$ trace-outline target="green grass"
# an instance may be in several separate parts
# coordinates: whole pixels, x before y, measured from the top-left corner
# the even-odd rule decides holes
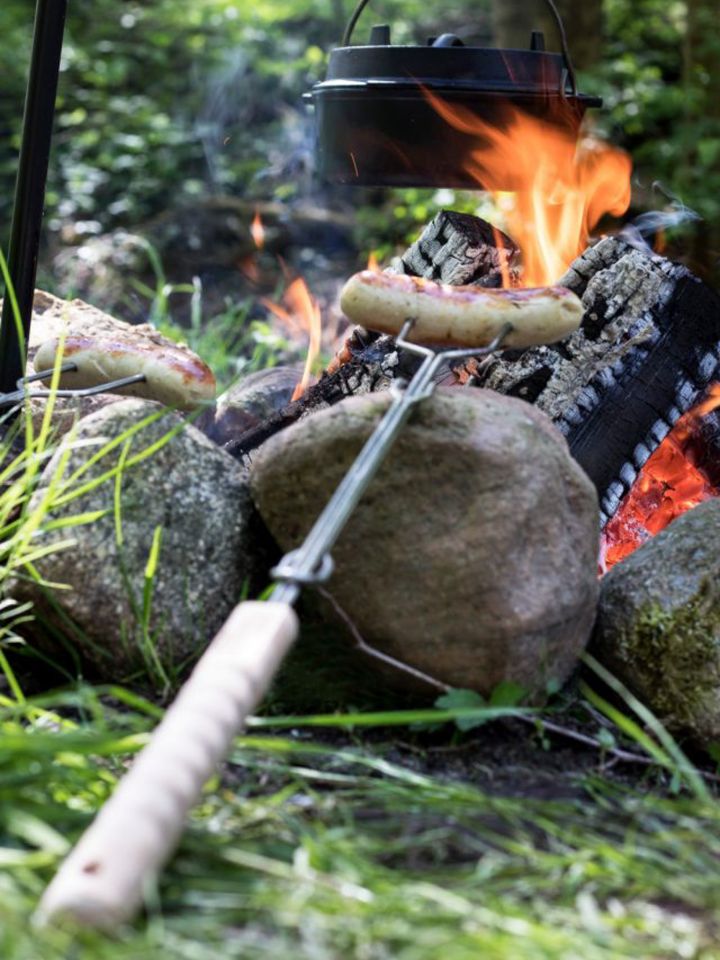
[[[422,770],[432,748],[410,733],[372,742],[355,733],[323,745],[310,737],[300,717],[286,735],[263,735],[261,720],[238,743],[221,781],[210,786],[157,893],[151,896],[149,916],[115,940],[54,929],[35,931],[28,924],[39,894],[57,862],[112,787],[128,755],[143,744],[155,710],[121,690],[83,687],[62,696],[30,700],[21,706],[6,701],[0,712],[0,926],[3,958],[257,957],[340,958],[527,958],[714,957],[719,911],[720,812],[715,802],[648,791],[646,786],[624,786],[587,772],[577,798],[549,800],[494,796],[472,782]],[[403,752],[397,740],[413,741]]]
[[[117,486],[120,474],[153,448],[128,448],[128,434],[110,443],[124,453],[117,466],[88,481],[88,466],[69,474],[62,456],[44,495],[32,498],[52,450],[49,417],[37,436],[22,420],[23,450],[13,456],[6,440],[0,443],[0,956],[4,960],[216,960],[220,958],[318,960],[475,960],[480,957],[516,960],[594,960],[720,957],[720,817],[714,773],[701,773],[652,715],[595,663],[581,691],[566,696],[561,713],[528,711],[514,706],[463,706],[468,697],[445,698],[446,709],[396,710],[389,699],[376,710],[279,717],[285,695],[281,684],[270,699],[275,715],[255,718],[195,811],[179,851],[156,890],[148,890],[148,914],[113,939],[65,928],[36,929],[31,921],[40,896],[61,859],[112,790],[134,752],[141,748],[163,710],[129,689],[71,681],[64,690],[30,696],[16,670],[26,608],[11,605],[8,578],[41,555],[41,531],[51,526],[53,505],[70,502],[98,481]],[[158,532],[140,604],[147,644],[154,567],[163,554]],[[87,461],[97,463],[108,447],[91,451]],[[75,522],[93,522],[93,517],[79,514]]]
[[[249,297],[238,302],[226,301],[224,310],[210,317],[203,317],[203,292],[200,280],[196,276],[191,283],[173,284],[168,282],[161,259],[153,245],[143,238],[137,237],[136,241],[146,252],[153,273],[154,287],[149,286],[136,279],[132,281],[134,289],[148,300],[148,320],[164,335],[177,342],[184,342],[207,363],[214,372],[220,393],[241,376],[273,366],[282,361],[297,361],[301,352],[290,344],[267,320],[250,319],[250,314],[255,298]],[[189,325],[180,326],[174,319],[171,306],[172,297],[177,294],[190,295],[190,310]]]

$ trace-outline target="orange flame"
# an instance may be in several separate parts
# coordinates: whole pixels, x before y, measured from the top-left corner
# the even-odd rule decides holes
[[[508,290],[513,284],[511,278],[509,266],[509,251],[506,249],[502,233],[494,226],[492,226],[493,240],[498,253],[498,261],[501,275],[502,287]]]
[[[720,495],[720,490],[713,486],[706,475],[694,464],[688,453],[688,443],[700,419],[720,405],[720,383],[712,384],[706,398],[681,418],[644,465],[636,481],[613,518],[606,526],[601,542],[601,567],[606,570],[627,556],[643,543],[666,527],[676,518],[710,497]]]
[[[284,306],[263,298],[262,303],[282,322],[292,339],[299,340],[309,336],[308,350],[302,377],[296,387],[292,397],[293,402],[303,395],[309,383],[313,365],[321,347],[322,329],[321,311],[317,300],[311,293],[303,279],[297,277],[290,284],[283,296]]]
[[[631,160],[624,152],[586,137],[580,140],[565,128],[526,114],[508,105],[504,123],[499,126],[490,125],[465,108],[449,105],[426,89],[425,95],[439,115],[454,128],[477,138],[477,145],[470,151],[467,168],[481,189],[502,194],[502,206],[505,210],[508,232],[521,249],[523,268],[521,285],[529,287],[553,285],[586,245],[591,231],[604,214],[621,215],[629,207]]]
[[[250,254],[240,260],[237,264],[238,269],[247,280],[254,284],[258,284],[260,277],[260,273],[255,254]]]
[[[371,251],[368,256],[367,269],[373,272],[380,272],[380,269],[378,259],[374,251]]]
[[[260,215],[259,210],[256,209],[255,214],[250,227],[250,231],[254,244],[258,250],[264,249],[266,233]]]

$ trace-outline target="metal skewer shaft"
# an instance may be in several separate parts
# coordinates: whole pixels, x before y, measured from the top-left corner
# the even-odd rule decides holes
[[[9,393],[24,372],[26,351],[30,328],[49,156],[67,4],[67,0],[37,0],[30,70],[25,103],[21,145],[13,211],[8,259],[8,273],[17,304],[22,333],[18,330],[12,298],[6,289],[0,323],[0,393]]]
[[[396,340],[397,345],[407,351],[423,357],[423,362],[408,385],[402,385],[397,380],[391,388],[394,400],[327,504],[300,548],[287,554],[272,571],[273,578],[282,581],[273,591],[269,600],[274,602],[294,604],[302,586],[322,582],[332,575],[332,562],[329,553],[361,498],[380,467],[399,432],[415,405],[433,393],[434,387],[433,378],[441,365],[451,360],[488,355],[496,351],[512,327],[509,323],[485,349],[453,349],[437,351],[406,340],[414,324],[411,320],[406,322]]]
[[[396,389],[394,401],[314,525],[302,548],[285,556],[273,573],[282,582],[273,590],[270,603],[245,602],[238,605],[209,646],[149,742],[64,863],[43,896],[37,913],[41,922],[68,915],[86,926],[110,930],[131,919],[142,905],[144,892],[174,851],[188,813],[219,762],[227,756],[233,740],[264,695],[278,667],[298,635],[298,619],[292,607],[303,585],[325,580],[332,570],[329,552],[415,405],[433,392],[433,375],[444,361],[488,354],[499,347],[510,328],[509,324],[486,349],[433,351],[406,341],[412,322],[405,323],[397,343],[425,359],[407,387]]]

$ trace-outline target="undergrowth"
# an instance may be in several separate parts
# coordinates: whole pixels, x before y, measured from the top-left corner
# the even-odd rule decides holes
[[[216,378],[219,391],[223,390],[239,377],[274,366],[283,358],[297,359],[297,350],[265,320],[249,318],[254,299],[250,297],[238,302],[227,301],[222,311],[208,318],[203,316],[203,291],[200,279],[196,277],[189,283],[169,283],[161,258],[153,245],[143,237],[136,237],[135,242],[145,250],[152,271],[154,286],[150,286],[135,278],[131,281],[135,290],[148,300],[148,321],[171,340],[185,343],[209,365]],[[175,321],[171,306],[173,296],[178,294],[190,297],[189,324],[181,325]]]
[[[112,939],[62,926],[38,928],[32,920],[40,895],[60,861],[111,792],[133,754],[144,745],[163,709],[126,687],[88,685],[75,677],[60,691],[30,695],[13,669],[24,621],[33,611],[13,603],[9,588],[20,570],[30,571],[43,550],[41,531],[53,528],[52,506],[79,497],[89,484],[112,482],[139,457],[152,455],[152,447],[134,449],[113,468],[88,481],[87,466],[70,474],[60,452],[52,476],[39,480],[53,450],[49,405],[39,433],[23,420],[0,441],[0,795],[0,956],[5,960],[175,960],[294,958],[301,960],[475,960],[479,957],[517,960],[718,957],[720,818],[714,773],[699,771],[649,712],[595,663],[571,710],[584,712],[585,726],[574,727],[555,714],[449,698],[444,709],[349,711],[324,715],[256,717],[196,809],[177,856],[148,899],[146,916]],[[147,612],[161,537],[147,563],[150,583],[140,605]],[[97,519],[79,510],[58,549],[72,545],[72,525]],[[88,450],[88,465],[107,453],[107,445]],[[564,735],[582,751],[582,764],[562,740]],[[538,790],[536,771],[551,771]],[[274,691],[274,710],[282,704],[282,689]],[[612,703],[598,682],[615,689]],[[110,443],[127,444],[127,434]]]

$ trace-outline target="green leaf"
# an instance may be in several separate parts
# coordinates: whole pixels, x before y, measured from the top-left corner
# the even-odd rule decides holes
[[[489,702],[490,706],[515,706],[519,704],[526,695],[526,690],[519,684],[510,680],[500,682],[493,690]]]
[[[451,710],[487,707],[487,702],[484,697],[475,691],[464,689],[454,689],[439,697],[435,702],[435,707]],[[455,723],[459,730],[466,731],[476,728],[487,722],[487,717],[455,717]]]

